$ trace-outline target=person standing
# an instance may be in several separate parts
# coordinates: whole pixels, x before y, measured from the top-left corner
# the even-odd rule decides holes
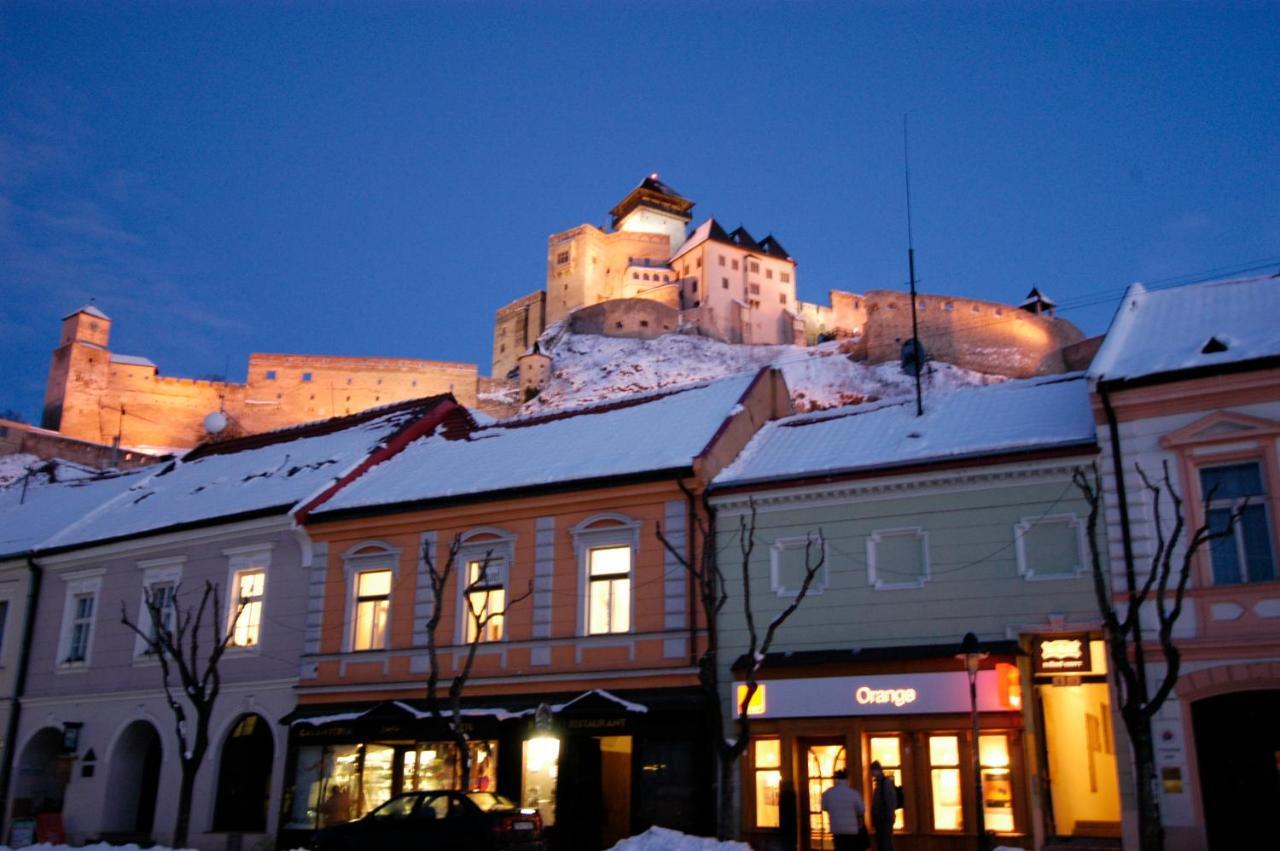
[[[865,804],[859,792],[847,782],[847,772],[843,769],[837,769],[833,775],[834,784],[822,793],[821,799],[822,809],[827,816],[829,825],[834,838],[834,851],[859,851],[867,846],[859,842],[864,829]]]
[[[898,807],[897,794],[892,778],[886,775],[878,761],[872,761],[870,768],[874,786],[871,807],[871,822],[874,833],[876,851],[892,851],[893,829],[895,818],[895,812]]]

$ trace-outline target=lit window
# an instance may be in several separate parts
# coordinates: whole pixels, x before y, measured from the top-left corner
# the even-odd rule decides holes
[[[357,651],[383,649],[386,645],[387,622],[392,574],[390,570],[372,570],[356,573],[355,578],[355,612],[352,648]]]
[[[1000,833],[1013,833],[1015,826],[1013,803],[1013,794],[1008,737],[1004,735],[980,735],[979,740],[979,761],[981,767],[985,823],[986,829]]]
[[[934,829],[940,831],[960,831],[963,827],[963,813],[961,799],[961,782],[959,764],[959,740],[957,736],[929,736],[929,751]]]
[[[240,647],[251,647],[259,644],[261,627],[263,600],[265,587],[265,571],[261,569],[250,569],[235,573],[232,581],[233,593],[229,608],[230,614],[233,620],[232,635],[232,645]]]
[[[756,826],[762,828],[775,828],[780,826],[780,810],[779,801],[781,777],[780,767],[781,763],[780,739],[755,739],[753,743],[753,764],[755,780],[755,814]]]
[[[1212,541],[1210,548],[1214,585],[1275,580],[1274,560],[1271,545],[1271,528],[1266,505],[1268,497],[1259,463],[1252,462],[1200,469],[1201,496],[1205,499],[1205,516],[1211,532],[1225,529],[1233,512],[1244,506],[1242,515],[1229,536]]]
[[[86,661],[93,622],[96,595],[92,593],[81,593],[73,596],[71,625],[66,655],[64,659],[64,663],[82,663]]]
[[[593,548],[588,551],[588,576],[589,580],[588,611],[588,634],[616,633],[630,631],[630,601],[632,548],[624,545]]]
[[[870,760],[879,762],[884,773],[893,783],[897,787],[901,787],[905,789],[902,778],[901,753],[901,739],[897,736],[876,736],[869,739]],[[904,808],[900,807],[895,812],[894,830],[902,830],[904,826]],[[868,788],[868,799],[874,786],[869,783]]]
[[[505,588],[503,578],[505,566],[501,560],[483,558],[467,562],[467,625],[465,638],[467,642],[477,641],[486,642],[502,640],[504,631]]]

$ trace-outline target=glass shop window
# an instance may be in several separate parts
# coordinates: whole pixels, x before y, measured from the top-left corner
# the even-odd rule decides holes
[[[756,739],[753,743],[753,763],[754,773],[756,826],[762,828],[775,828],[780,826],[780,814],[779,803],[781,776],[781,751],[779,739]]]
[[[898,787],[905,789],[903,781],[901,738],[896,736],[872,736],[869,740],[869,745],[870,761],[878,761],[887,777]],[[894,831],[901,831],[905,828],[904,815],[905,807],[895,810]],[[868,802],[875,786],[869,779],[865,798]]]
[[[929,752],[934,829],[940,831],[958,831],[963,829],[963,816],[959,754],[959,740],[957,736],[929,736]]]
[[[984,817],[987,830],[999,833],[1013,833],[1015,828],[1013,801],[1013,788],[1008,736],[1004,735],[979,735],[979,760],[982,778]]]

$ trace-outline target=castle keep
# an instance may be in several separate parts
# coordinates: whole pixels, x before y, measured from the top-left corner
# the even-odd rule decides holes
[[[611,209],[611,231],[584,224],[548,237],[546,286],[497,310],[491,374],[496,378],[514,375],[525,352],[550,325],[564,321],[571,332],[647,339],[678,330],[740,344],[811,344],[821,339],[853,338],[850,354],[872,363],[897,359],[911,334],[911,302],[905,294],[880,290],[860,294],[831,289],[828,305],[801,302],[797,297],[797,262],[772,233],[758,240],[742,226],[730,232],[712,217],[690,230],[694,203],[651,174]],[[975,370],[1019,377],[1064,371],[1072,357],[1063,351],[1083,340],[1083,334],[1070,323],[1053,316],[1053,304],[1034,291],[1020,308],[1005,304],[946,296],[920,295],[917,305],[921,339],[929,356]]]

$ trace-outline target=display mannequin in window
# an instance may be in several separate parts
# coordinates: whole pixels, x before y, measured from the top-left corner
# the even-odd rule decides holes
[[[833,775],[834,784],[822,793],[822,808],[828,818],[828,823],[833,834],[835,851],[859,851],[868,847],[864,826],[865,804],[859,792],[850,785],[847,778],[847,772],[843,769],[837,769]]]
[[[871,820],[874,833],[876,851],[892,851],[893,828],[897,806],[897,796],[895,787],[891,778],[887,777],[878,761],[872,761],[870,768],[874,786],[871,809]]]

